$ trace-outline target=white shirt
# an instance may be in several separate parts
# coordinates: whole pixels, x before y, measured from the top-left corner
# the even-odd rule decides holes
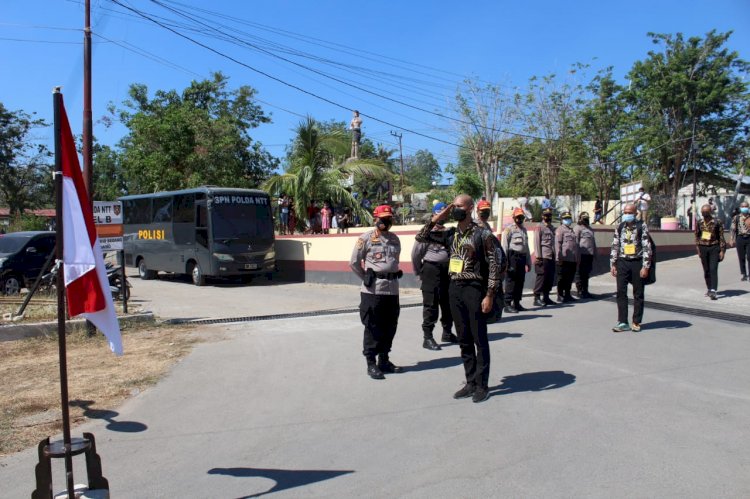
[[[650,195],[644,192],[640,194],[638,201],[639,205],[639,211],[647,211],[649,207],[649,203],[648,203],[651,199]]]

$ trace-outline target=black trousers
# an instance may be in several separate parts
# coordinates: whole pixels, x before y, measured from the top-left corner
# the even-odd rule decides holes
[[[536,275],[534,291],[534,296],[542,296],[540,295],[548,296],[553,287],[555,275],[555,263],[553,259],[542,259],[541,261],[537,260],[535,263],[535,271]]]
[[[560,271],[560,275],[558,280],[557,291],[558,296],[570,296],[572,284],[575,277],[577,266],[577,262],[571,262],[563,261],[559,267]]]
[[[632,285],[633,289],[634,303],[633,322],[639,324],[642,322],[644,306],[644,284],[640,276],[640,272],[642,268],[642,260],[630,260],[618,259],[616,263],[617,275],[616,279],[617,289],[618,323],[628,323],[628,303],[627,290],[628,284]]]
[[[525,254],[511,251],[509,251],[508,258],[508,269],[505,281],[505,305],[519,304],[522,298],[526,272],[525,267],[527,263]]]
[[[370,361],[374,360],[377,354],[389,354],[397,328],[400,310],[399,297],[395,295],[377,295],[365,293],[361,293],[360,315],[361,321],[364,326],[363,355]]]
[[[739,260],[740,271],[743,276],[747,276],[750,269],[750,236],[736,236],[736,247]]]
[[[481,311],[481,302],[485,295],[482,285],[477,281],[458,281],[452,280],[450,287],[450,303],[459,343],[467,383],[487,388],[488,384],[490,367],[490,353],[487,329],[486,315]]]
[[[717,290],[718,284],[718,268],[719,262],[720,246],[717,244],[710,246],[699,246],[699,253],[704,273],[704,279],[708,290]]]
[[[448,272],[448,263],[440,264],[424,262],[421,274],[421,288],[423,300],[423,318],[422,329],[424,334],[424,338],[432,338],[432,333],[439,316],[444,331],[450,331],[452,326],[453,320],[450,308],[449,288],[450,282],[450,278]]]
[[[587,255],[581,254],[575,279],[576,289],[581,293],[588,293],[589,289],[589,280],[593,267],[594,255]]]

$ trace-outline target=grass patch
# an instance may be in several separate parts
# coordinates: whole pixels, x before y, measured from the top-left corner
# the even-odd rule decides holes
[[[147,329],[123,330],[123,346],[125,354],[118,358],[112,354],[104,337],[100,333],[89,339],[84,332],[69,332],[67,342],[68,376],[71,420],[72,426],[86,420],[84,410],[97,411],[113,410],[127,398],[156,383],[173,365],[190,352],[194,344],[201,340],[196,330],[189,326],[152,326]],[[0,455],[6,455],[35,445],[43,438],[61,432],[58,344],[56,337],[46,338],[41,337],[0,343]]]

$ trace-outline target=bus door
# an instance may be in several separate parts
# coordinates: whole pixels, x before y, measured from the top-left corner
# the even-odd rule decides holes
[[[209,218],[206,198],[195,201],[195,258],[200,264],[204,274],[209,275],[212,273],[210,244],[208,222]]]
[[[186,264],[191,259],[195,259],[196,255],[196,209],[195,200],[196,196],[193,192],[186,194],[178,194],[174,196],[173,236],[174,240],[174,247],[177,258],[172,258],[174,268],[172,272],[183,273],[186,271]]]

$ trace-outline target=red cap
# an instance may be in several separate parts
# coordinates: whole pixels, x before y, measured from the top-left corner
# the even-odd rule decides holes
[[[515,217],[520,215],[525,216],[525,214],[522,208],[518,207],[513,210],[512,215],[515,219]]]
[[[377,218],[392,217],[392,210],[391,206],[387,205],[379,205],[374,209],[373,216]]]
[[[485,200],[480,200],[477,204],[477,210],[479,211],[491,209],[491,204],[489,201]]]

